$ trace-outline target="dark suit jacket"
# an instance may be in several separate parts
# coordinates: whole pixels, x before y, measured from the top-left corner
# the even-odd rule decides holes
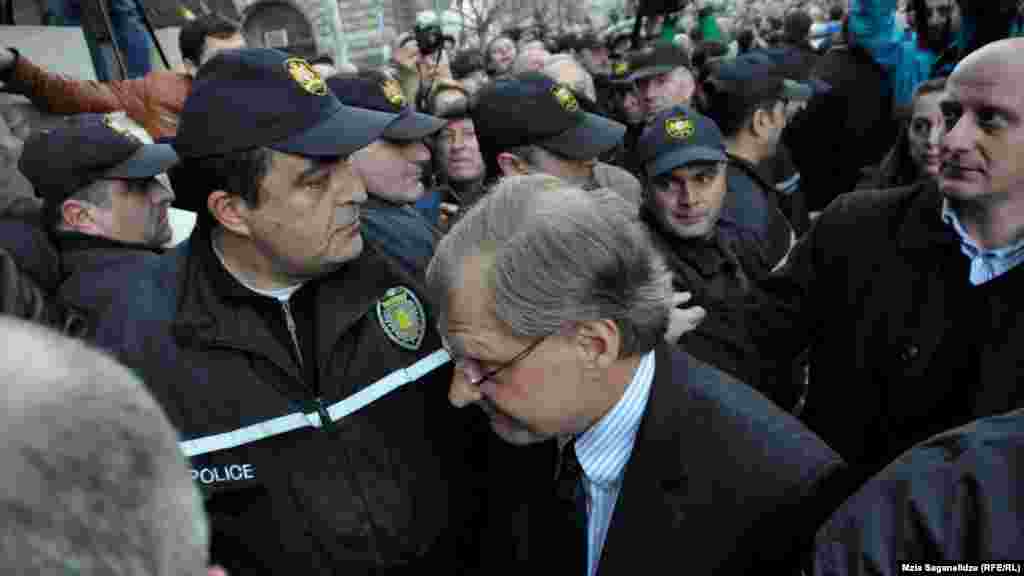
[[[631,575],[656,567],[658,571],[712,574],[776,573],[775,568],[796,566],[798,555],[808,551],[815,529],[833,508],[830,502],[818,503],[823,481],[843,466],[839,456],[797,421],[753,389],[681,351],[659,346],[656,352],[656,371],[651,393],[604,546],[598,576]],[[556,574],[558,559],[575,552],[560,547],[567,539],[551,532],[554,524],[547,515],[554,471],[554,447],[549,444],[524,448],[504,446],[493,449],[495,484],[509,487],[492,493],[483,554],[492,572],[533,570],[537,573]]]

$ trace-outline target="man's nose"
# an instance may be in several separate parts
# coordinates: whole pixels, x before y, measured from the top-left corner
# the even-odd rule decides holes
[[[962,152],[968,149],[973,141],[976,130],[973,123],[968,114],[962,114],[956,121],[954,125],[947,130],[941,139],[941,145],[943,152],[947,152],[951,153]]]
[[[479,387],[471,384],[461,370],[456,369],[450,386],[449,395],[449,400],[451,404],[457,408],[462,408],[482,400],[482,394]]]
[[[150,182],[149,193],[150,201],[155,205],[172,202],[175,198],[175,194],[172,189],[172,188],[159,180],[154,180]]]

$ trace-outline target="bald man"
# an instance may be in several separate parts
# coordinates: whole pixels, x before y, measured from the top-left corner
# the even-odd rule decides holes
[[[4,382],[0,406],[0,462],[0,572],[11,574],[132,574],[145,576],[222,575],[219,569],[206,570],[208,531],[198,495],[178,447],[177,436],[160,408],[135,376],[112,360],[77,342],[14,318],[0,316],[0,333],[4,334],[4,346],[0,347],[0,381]]]
[[[811,377],[802,419],[866,478],[915,444],[939,432],[1024,405],[1024,362],[1020,362],[1020,342],[1024,341],[1024,265],[1024,120],[1024,38],[989,44],[962,60],[950,77],[942,107],[948,131],[941,144],[942,167],[937,181],[883,191],[860,191],[842,196],[827,209],[794,251],[784,269],[765,286],[778,300],[760,308],[757,326],[764,353],[788,359],[810,346]]]

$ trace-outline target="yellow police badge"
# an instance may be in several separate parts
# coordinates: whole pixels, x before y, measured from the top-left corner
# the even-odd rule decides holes
[[[622,61],[614,63],[612,71],[614,76],[619,77],[625,76],[629,71],[629,66],[628,62]]]
[[[381,88],[383,94],[386,100],[392,105],[403,109],[406,105],[406,99],[399,83],[394,78],[389,78],[382,83]]]
[[[559,85],[552,89],[552,94],[561,106],[564,109],[569,112],[576,112],[579,108],[578,102],[575,96],[569,88],[563,85]]]
[[[376,307],[377,318],[386,336],[393,342],[403,348],[414,351],[419,349],[424,337],[426,329],[426,317],[424,309],[416,295],[409,289],[403,286],[397,286],[387,290],[382,298],[378,300]]]
[[[326,84],[320,75],[306,60],[299,58],[290,58],[285,61],[286,69],[291,77],[306,91],[314,95],[321,96],[327,95],[328,91]]]
[[[686,139],[693,135],[695,129],[692,121],[684,116],[676,116],[665,120],[665,132],[670,138],[677,139]]]

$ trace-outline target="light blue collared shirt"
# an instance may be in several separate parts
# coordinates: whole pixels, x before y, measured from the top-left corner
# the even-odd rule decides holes
[[[579,461],[584,473],[583,481],[587,497],[588,523],[587,537],[588,547],[588,575],[595,575],[621,486],[625,468],[634,447],[637,432],[648,401],[655,370],[655,359],[653,351],[643,357],[621,399],[603,418],[578,437],[574,446]]]
[[[947,199],[943,199],[942,218],[945,223],[953,227],[959,237],[961,250],[971,261],[970,275],[969,279],[972,285],[980,285],[1006,273],[1024,261],[1024,238],[1006,247],[995,249],[984,249],[980,247],[972,240]]]

